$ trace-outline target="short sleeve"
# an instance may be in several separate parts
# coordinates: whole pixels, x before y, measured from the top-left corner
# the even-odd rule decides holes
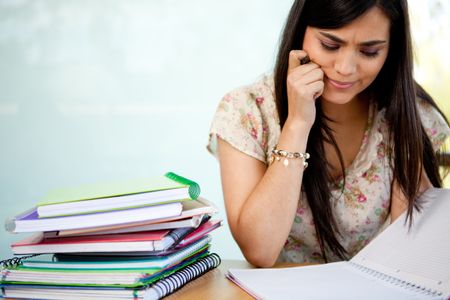
[[[447,123],[442,115],[433,107],[428,103],[422,100],[419,100],[418,104],[419,111],[420,117],[421,115],[422,124],[426,132],[429,137],[435,151],[439,150],[450,134],[450,129]]]
[[[273,134],[269,137],[270,132],[276,132],[280,130],[274,130],[278,124],[272,93],[270,86],[266,83],[271,79],[266,77],[254,84],[237,89],[225,95],[220,102],[217,109],[212,122],[207,148],[213,155],[217,156],[217,138],[222,139],[238,150],[265,163],[267,159],[268,140],[276,138]]]

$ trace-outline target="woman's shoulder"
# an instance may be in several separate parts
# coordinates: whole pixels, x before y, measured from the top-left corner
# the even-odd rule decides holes
[[[254,81],[252,83],[240,86],[232,90],[225,94],[223,98],[224,100],[231,101],[242,104],[253,104],[248,101],[252,100],[256,105],[260,105],[267,101],[268,103],[270,102],[274,103],[274,89],[273,74],[262,74]]]
[[[418,111],[424,128],[432,143],[435,150],[438,150],[445,141],[450,134],[450,129],[448,124],[446,120],[442,114],[433,105],[426,101],[422,99],[417,99],[418,107]]]
[[[273,74],[263,74],[258,77],[257,80],[250,84],[241,86],[232,90],[224,95],[218,106],[217,113],[219,113],[238,120],[249,119],[253,125],[257,123],[271,128],[279,124],[279,119],[275,100]]]
[[[450,128],[445,118],[442,114],[437,108],[427,101],[417,97],[416,102],[419,116],[423,127],[428,136],[433,144],[433,148],[437,151],[442,145],[450,134]],[[388,136],[388,124],[385,118],[386,109],[382,108],[378,113],[377,118],[378,116],[378,130],[387,136]]]
[[[274,98],[273,77],[269,74],[264,74],[251,84],[242,86],[227,93],[220,102],[212,122],[210,133],[210,142],[208,148],[214,155],[214,146],[215,138],[219,137],[224,140],[237,149],[264,162],[266,161],[268,149],[275,143],[279,134],[279,125],[277,112]]]
[[[420,98],[416,99],[418,106],[418,111],[422,120],[422,122],[430,122],[435,123],[446,124],[446,122],[444,118],[441,113],[432,104],[425,100]]]

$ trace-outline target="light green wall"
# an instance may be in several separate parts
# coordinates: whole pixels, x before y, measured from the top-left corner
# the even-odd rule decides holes
[[[225,219],[217,161],[206,150],[209,125],[219,100],[230,89],[252,81],[260,74],[271,69],[279,34],[291,1],[231,0],[193,0],[189,1],[147,0],[118,1],[104,0],[34,0],[30,1],[0,1],[0,222],[32,206],[50,188],[102,181],[126,179],[163,174],[167,171],[174,171],[198,181],[202,187],[203,195],[218,205],[221,212],[219,217]],[[226,224],[214,234],[213,249],[226,258],[241,258]],[[9,244],[23,237],[9,234],[0,229],[0,258],[10,257]]]

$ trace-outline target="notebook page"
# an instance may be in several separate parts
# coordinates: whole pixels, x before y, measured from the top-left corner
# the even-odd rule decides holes
[[[258,299],[306,299],[310,300],[329,299],[339,300],[358,299],[372,300],[389,299],[403,300],[424,299],[437,299],[432,297],[424,295],[418,295],[413,292],[394,285],[383,282],[375,277],[363,274],[347,262],[339,262],[320,265],[288,268],[272,269],[229,269],[227,276],[254,297]]]
[[[444,189],[429,189],[422,197],[426,202],[421,213],[415,215],[412,229],[408,232],[408,226],[404,224],[405,216],[404,214],[356,255],[351,261],[379,271],[388,275],[421,285],[442,292],[446,295],[450,295],[450,190]]]

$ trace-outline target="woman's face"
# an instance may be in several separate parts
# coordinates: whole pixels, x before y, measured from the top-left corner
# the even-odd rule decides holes
[[[322,95],[323,100],[338,104],[345,104],[352,100],[372,83],[381,69],[386,59],[389,47],[390,29],[390,20],[378,7],[374,7],[348,25],[337,29],[322,29],[308,26],[305,33],[303,48],[309,55],[312,61],[320,65],[324,73],[324,91]]]

